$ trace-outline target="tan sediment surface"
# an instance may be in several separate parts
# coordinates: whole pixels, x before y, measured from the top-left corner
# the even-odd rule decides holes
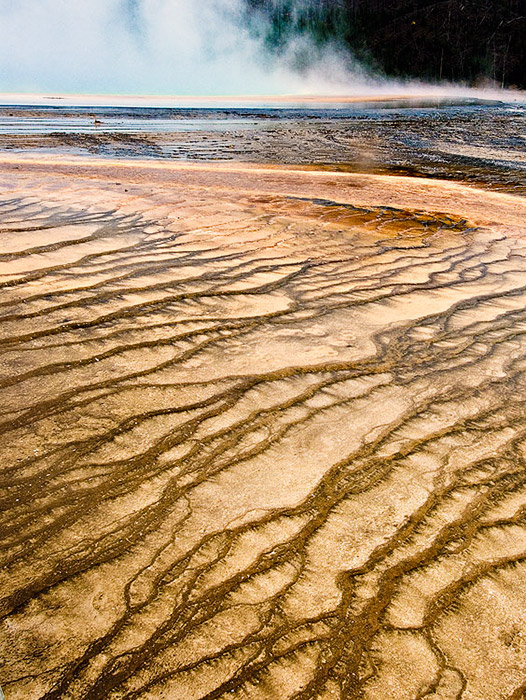
[[[526,381],[526,198],[436,180],[229,165],[197,165],[4,157],[0,163],[0,363],[2,444],[1,684],[8,699],[241,699],[488,700],[523,697],[526,679],[526,430],[524,408]]]

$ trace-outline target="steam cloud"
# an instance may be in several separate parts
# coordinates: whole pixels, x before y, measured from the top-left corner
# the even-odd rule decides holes
[[[261,44],[249,31],[241,0],[73,0],[0,0],[0,92],[64,92],[202,95],[262,94],[352,91],[368,79],[358,66],[350,66],[335,47],[321,50],[310,46],[291,46],[289,55],[271,58],[265,53]],[[299,49],[314,58],[301,75],[291,67],[291,55]]]

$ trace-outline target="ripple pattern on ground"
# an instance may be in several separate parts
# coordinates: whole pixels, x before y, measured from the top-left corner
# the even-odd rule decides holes
[[[1,542],[0,635],[3,687],[9,699],[314,699],[412,700],[521,698],[526,687],[526,421],[526,248],[523,225],[526,203],[521,197],[414,179],[244,168],[129,166],[36,162],[3,165],[0,213]]]

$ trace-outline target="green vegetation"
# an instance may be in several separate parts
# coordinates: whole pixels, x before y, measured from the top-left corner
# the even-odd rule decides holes
[[[438,80],[442,79],[476,84],[483,81],[490,81],[501,86],[526,87],[526,0],[246,0],[255,31],[263,34],[268,47],[275,52],[283,51],[293,37],[308,36],[318,45],[335,41],[349,50],[349,54],[388,75]]]

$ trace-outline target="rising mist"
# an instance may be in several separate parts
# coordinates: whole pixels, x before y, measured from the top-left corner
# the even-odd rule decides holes
[[[185,0],[34,0],[0,0],[0,92],[64,92],[202,95],[350,91],[367,80],[366,73],[341,52],[335,43],[317,46],[305,36],[290,41],[287,50],[273,57],[253,16],[249,19],[246,3],[241,0],[201,0],[197,3]],[[297,62],[300,56],[309,56],[309,61]]]

